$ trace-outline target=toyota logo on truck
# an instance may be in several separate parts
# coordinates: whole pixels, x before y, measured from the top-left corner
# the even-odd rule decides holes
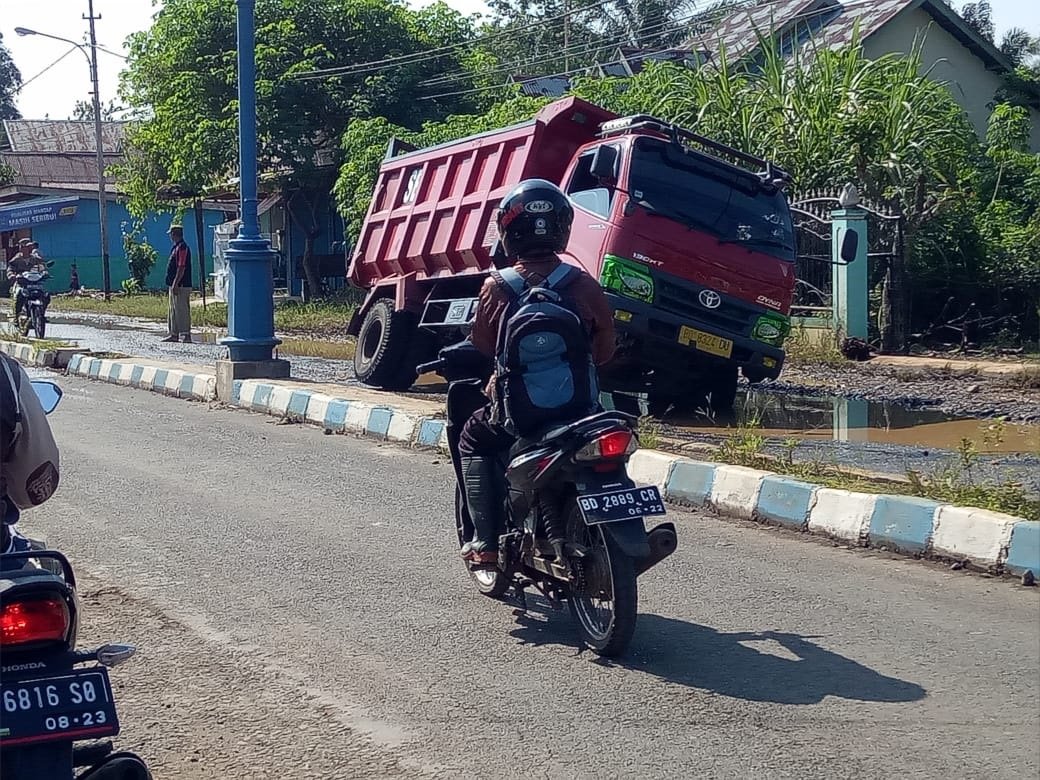
[[[699,301],[705,308],[714,309],[718,307],[721,303],[721,296],[713,290],[704,289],[699,293]]]

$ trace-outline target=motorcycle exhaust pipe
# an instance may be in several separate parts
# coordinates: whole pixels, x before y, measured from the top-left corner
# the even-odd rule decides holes
[[[647,539],[650,549],[650,555],[635,562],[636,576],[640,575],[654,566],[673,553],[677,547],[677,535],[674,524],[670,522],[666,522],[657,526],[647,533]]]

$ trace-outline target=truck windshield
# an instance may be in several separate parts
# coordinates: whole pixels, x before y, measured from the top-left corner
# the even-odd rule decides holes
[[[783,192],[771,192],[755,187],[752,181],[740,181],[720,167],[716,173],[711,162],[700,164],[692,157],[689,165],[673,162],[668,153],[666,142],[648,138],[639,138],[635,142],[629,180],[629,191],[632,199],[645,208],[677,220],[695,229],[707,231],[724,243],[742,244],[785,260],[794,260],[795,248],[792,220]]]

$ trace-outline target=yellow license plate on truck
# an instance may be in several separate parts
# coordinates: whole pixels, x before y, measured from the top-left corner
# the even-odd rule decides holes
[[[701,351],[723,358],[728,358],[732,355],[733,341],[686,326],[681,326],[678,339],[679,343],[685,346],[692,346]]]

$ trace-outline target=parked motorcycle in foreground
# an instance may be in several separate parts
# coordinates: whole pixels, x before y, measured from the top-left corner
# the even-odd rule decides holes
[[[78,745],[74,742],[114,736],[120,731],[108,670],[130,659],[136,648],[123,644],[108,644],[92,650],[76,650],[80,611],[74,572],[66,556],[54,550],[41,549],[34,543],[34,549],[0,555],[0,762],[0,780],[151,780],[151,775],[144,762],[133,753],[115,753],[109,740]],[[51,382],[32,382],[46,413],[53,411],[61,397],[61,390]],[[7,549],[9,528],[4,524],[1,550]],[[86,769],[76,776],[76,767]]]
[[[51,295],[42,284],[51,277],[47,271],[32,270],[22,274],[20,278],[21,287],[18,294],[24,299],[24,304],[18,319],[17,327],[23,337],[27,336],[30,330],[35,331],[36,338],[41,339],[45,338],[46,326],[46,310],[51,300]]]
[[[627,473],[627,461],[638,445],[631,416],[610,410],[546,431],[535,440],[519,441],[503,458],[502,500],[505,523],[496,567],[465,563],[480,592],[499,599],[511,589],[521,606],[526,606],[525,589],[533,585],[556,608],[566,601],[581,630],[583,641],[602,657],[622,655],[632,638],[637,618],[637,577],[672,553],[678,544],[674,524],[666,521],[647,532],[643,518],[666,514],[658,488],[636,486]],[[473,529],[462,481],[458,445],[461,428],[474,411],[487,402],[483,390],[491,365],[468,341],[440,350],[439,360],[419,366],[420,373],[435,372],[448,381],[447,436],[456,476],[456,525],[460,547],[472,538]]]

